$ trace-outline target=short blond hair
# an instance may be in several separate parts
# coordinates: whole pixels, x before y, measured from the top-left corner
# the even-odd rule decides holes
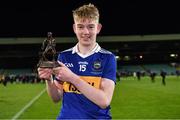
[[[78,20],[85,19],[85,18],[93,20],[97,20],[98,23],[99,21],[99,11],[96,6],[92,5],[94,4],[89,3],[89,4],[81,6],[78,8],[74,10],[73,11],[73,16],[74,20]]]

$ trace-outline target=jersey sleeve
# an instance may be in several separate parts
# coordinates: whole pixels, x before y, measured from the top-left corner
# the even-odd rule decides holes
[[[106,63],[104,67],[103,75],[102,76],[103,78],[107,78],[113,80],[115,83],[116,81],[116,60],[114,55],[112,54],[111,53],[107,59]]]
[[[60,52],[58,55],[57,61],[63,62],[63,57],[61,56],[63,56]]]

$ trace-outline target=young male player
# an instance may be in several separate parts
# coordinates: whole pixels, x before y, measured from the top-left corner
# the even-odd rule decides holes
[[[87,5],[80,6],[80,7],[73,11],[73,15],[74,21],[73,28],[74,32],[77,36],[78,42],[74,47],[64,51],[59,54],[58,61],[61,66],[56,68],[50,69],[46,68],[38,68],[40,78],[46,79],[47,89],[48,92],[54,102],[58,102],[62,99],[62,106],[61,111],[57,119],[111,119],[110,109],[110,105],[112,98],[115,86],[116,74],[116,65],[115,56],[110,52],[106,50],[102,49],[96,41],[97,34],[100,32],[102,26],[99,22],[99,12],[97,8],[92,3]],[[52,81],[52,74],[55,76],[56,80]]]

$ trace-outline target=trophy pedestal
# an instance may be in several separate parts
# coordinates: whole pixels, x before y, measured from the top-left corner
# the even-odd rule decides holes
[[[40,61],[39,67],[42,68],[51,68],[60,67],[60,64],[56,61],[52,62],[54,61],[42,61],[41,63]]]

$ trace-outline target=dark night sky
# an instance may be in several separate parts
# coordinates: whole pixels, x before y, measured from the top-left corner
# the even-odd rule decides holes
[[[37,0],[35,2],[31,1],[17,2],[7,1],[0,4],[0,12],[1,16],[0,23],[0,37],[38,37],[45,36],[46,32],[51,31],[57,35],[55,36],[74,36],[72,29],[72,22],[73,24],[72,15],[72,10],[84,3],[93,3],[99,8],[101,16],[100,22],[102,23],[103,27],[100,35],[136,35],[155,34],[159,34],[180,33],[180,21],[179,16],[180,8],[178,3],[174,3],[171,1],[158,1],[160,2],[147,1],[141,2],[143,1],[117,0],[60,0],[59,3],[51,1],[38,3]]]

